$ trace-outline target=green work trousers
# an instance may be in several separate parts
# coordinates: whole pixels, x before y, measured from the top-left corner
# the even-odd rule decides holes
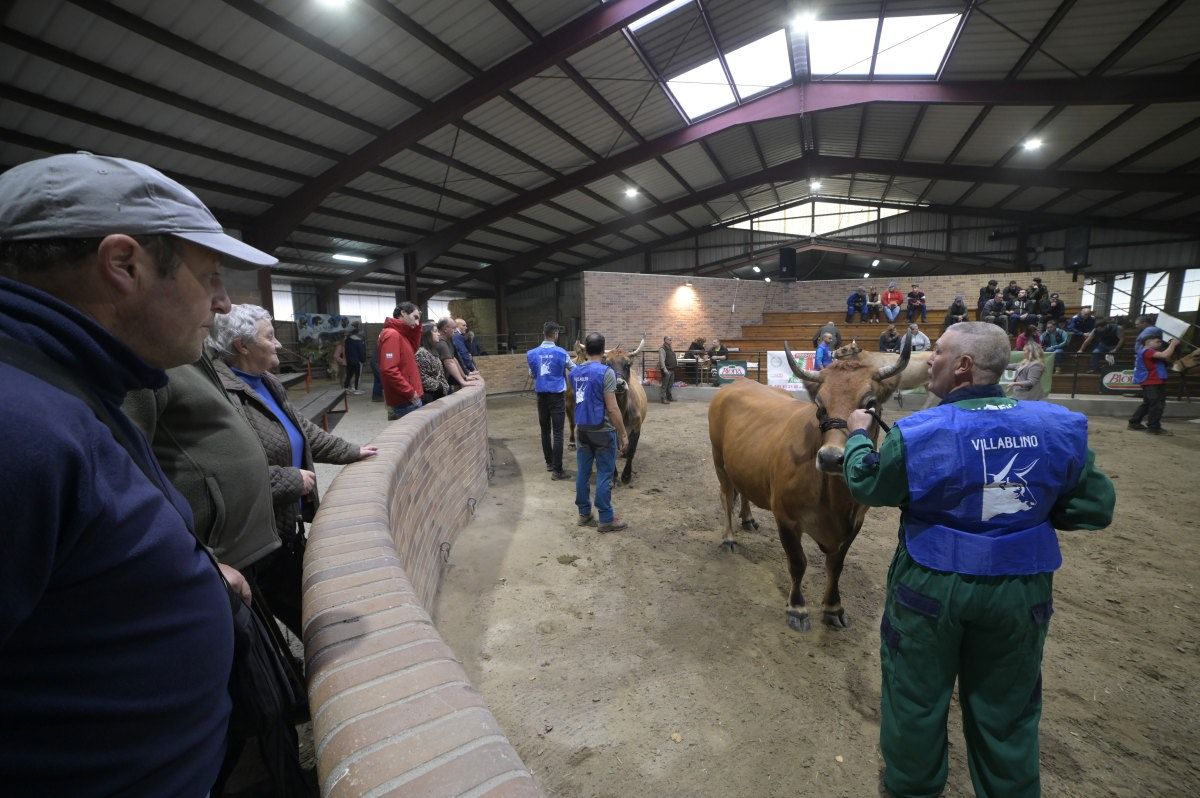
[[[1041,711],[1041,661],[1052,605],[1052,573],[1023,576],[983,577],[933,571],[914,562],[901,542],[890,568],[881,634],[882,691],[881,702],[881,748],[885,763],[884,784],[895,798],[913,798],[941,795],[948,773],[946,722],[954,684],[957,677],[970,774],[978,798],[1026,798],[1040,795],[1039,726]]]

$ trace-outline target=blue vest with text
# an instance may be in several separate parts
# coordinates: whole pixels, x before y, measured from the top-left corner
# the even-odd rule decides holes
[[[903,520],[906,548],[915,561],[932,570],[983,576],[1029,575],[1056,571],[1062,562],[1056,533],[1048,518],[1060,496],[1075,487],[1087,462],[1087,417],[1053,404],[995,398],[973,409],[949,403],[897,421],[903,434],[910,498]]]
[[[566,388],[565,376],[566,366],[569,356],[565,349],[548,342],[527,352],[527,360],[529,368],[535,379],[535,392],[540,393],[563,393]]]
[[[575,421],[578,426],[598,426],[604,423],[606,415],[604,396],[604,382],[606,373],[611,368],[603,363],[591,361],[575,368],[570,375],[575,396]]]

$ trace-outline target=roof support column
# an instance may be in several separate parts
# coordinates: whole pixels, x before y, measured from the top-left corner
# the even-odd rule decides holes
[[[498,342],[504,344],[506,353],[513,353],[512,342],[509,337],[509,333],[506,302],[506,281],[498,274],[495,285],[495,307]]]
[[[1180,307],[1185,271],[1184,269],[1174,269],[1169,272],[1166,298],[1163,308],[1173,315],[1195,311],[1196,307],[1186,308]]]
[[[415,303],[419,302],[417,279],[417,274],[418,270],[416,253],[412,252],[405,252],[403,255],[403,271],[405,279],[405,300]]]
[[[257,270],[257,280],[260,298],[260,306],[264,308],[269,313],[274,317],[273,294],[271,275],[271,269],[268,267],[262,267]]]

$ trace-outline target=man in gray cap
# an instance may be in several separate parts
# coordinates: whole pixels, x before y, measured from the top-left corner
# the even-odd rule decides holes
[[[193,513],[161,472],[145,440],[119,410],[128,390],[162,387],[166,369],[198,360],[214,314],[230,308],[219,270],[222,259],[253,267],[273,264],[277,260],[227,235],[202,202],[186,188],[143,164],[79,152],[27,162],[0,175],[0,340],[0,432],[14,456],[0,460],[0,497],[7,511],[0,564],[0,772],[10,794],[116,794],[206,796],[222,762],[230,711],[228,685],[233,653],[230,600],[212,559],[189,531]],[[230,571],[238,590],[246,586]]]

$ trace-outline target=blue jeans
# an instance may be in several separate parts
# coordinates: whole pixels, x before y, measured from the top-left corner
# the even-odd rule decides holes
[[[576,502],[580,517],[591,516],[592,506],[589,496],[589,480],[594,462],[596,469],[596,485],[595,506],[599,513],[599,522],[604,523],[611,523],[614,515],[611,500],[611,488],[616,466],[616,432],[611,430],[606,432],[577,430],[577,457]]]
[[[895,322],[901,312],[901,307],[899,306],[893,308],[886,306],[882,307],[883,312],[889,322]]]
[[[420,408],[424,403],[418,399],[415,403],[411,404],[391,406],[390,409],[391,420],[396,420]]]
[[[1111,353],[1116,349],[1116,345],[1108,345],[1098,341],[1094,344],[1090,364],[1091,371],[1099,371],[1105,355]]]
[[[921,322],[923,323],[927,321],[926,315],[927,310],[925,305],[909,305],[907,311],[907,320],[910,322],[914,321],[916,315],[919,313],[921,318]]]

